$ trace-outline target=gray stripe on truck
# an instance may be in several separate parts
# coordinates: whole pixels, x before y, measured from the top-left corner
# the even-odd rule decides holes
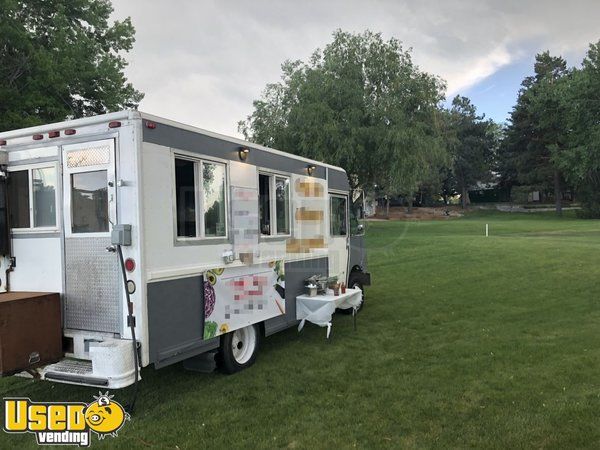
[[[218,337],[203,341],[204,316],[203,277],[199,275],[185,278],[148,283],[147,292],[150,361],[157,369],[218,348],[220,340]],[[285,294],[286,314],[264,321],[265,334],[269,335],[297,324],[295,297],[304,292],[304,279],[316,274],[328,275],[328,257],[285,263],[286,290]]]

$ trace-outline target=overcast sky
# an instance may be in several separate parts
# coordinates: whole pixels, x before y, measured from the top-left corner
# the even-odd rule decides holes
[[[440,76],[448,82],[448,98],[458,93],[470,97],[482,113],[503,122],[514,103],[521,80],[531,72],[535,53],[546,50],[565,56],[570,65],[578,65],[591,42],[600,41],[600,0],[476,0],[320,1],[256,0],[250,1],[170,0],[113,0],[116,20],[130,15],[137,31],[134,50],[126,56],[130,64],[126,72],[135,87],[146,94],[139,108],[143,111],[237,137],[237,122],[251,113],[253,100],[259,97],[265,85],[279,80],[281,63],[287,59],[305,59],[316,49],[330,43],[332,31],[338,28],[351,32],[380,31],[387,38],[394,36],[413,49],[413,58],[422,69]]]

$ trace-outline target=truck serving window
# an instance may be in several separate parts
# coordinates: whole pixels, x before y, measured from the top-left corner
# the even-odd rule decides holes
[[[175,190],[177,233],[177,237],[183,238],[214,237],[226,237],[227,233],[226,204],[226,165],[218,163],[180,158],[175,158]]]
[[[34,227],[56,227],[56,170],[50,166],[46,168],[32,169],[33,203],[33,211]]]
[[[259,176],[259,202],[260,232],[262,236],[283,235],[290,235],[290,199],[289,178],[271,174],[265,174],[261,173]]]
[[[16,229],[49,228],[56,227],[57,222],[56,199],[56,167],[36,167],[24,170],[10,171],[8,190],[10,217],[11,227]]]
[[[290,211],[289,188],[289,179],[287,178],[275,177],[275,182],[276,224],[277,228],[276,230],[277,234],[281,234],[286,235],[290,234],[290,217],[289,211]]]
[[[330,232],[332,236],[347,236],[347,213],[346,198],[339,196],[331,196],[330,201]]]
[[[226,227],[225,184],[225,166],[221,164],[202,162],[203,211],[204,217],[204,236],[209,237],[226,236]]]
[[[196,237],[196,212],[195,189],[195,162],[187,160],[175,159],[175,166],[176,194],[177,216],[177,237]]]
[[[12,228],[30,228],[29,186],[29,171],[26,170],[12,172],[10,173],[8,191],[9,195],[10,215],[10,223]]]

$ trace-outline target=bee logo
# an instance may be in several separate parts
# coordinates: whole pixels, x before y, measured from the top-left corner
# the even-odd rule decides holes
[[[99,392],[99,396],[94,396],[95,401],[88,404],[84,402],[33,402],[28,398],[4,398],[4,431],[8,433],[30,433],[35,434],[38,445],[77,445],[81,447],[89,447],[91,443],[91,434],[93,430],[101,441],[108,435],[115,437],[130,416],[118,402],[114,401],[112,394]]]
[[[118,432],[123,426],[126,420],[130,420],[130,416],[118,402],[112,400],[113,396],[100,392],[99,396],[94,396],[95,401],[87,405],[85,412],[85,419],[90,429],[96,433],[101,440],[108,435],[116,437]]]

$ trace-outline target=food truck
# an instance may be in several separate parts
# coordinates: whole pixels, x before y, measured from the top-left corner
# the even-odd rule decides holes
[[[362,289],[369,283],[362,228],[354,214],[356,204],[362,206],[360,192],[351,191],[346,172],[338,167],[136,111],[131,110],[0,133],[0,292],[0,320],[6,325],[0,333],[0,375],[9,375],[24,371],[45,380],[120,389],[137,381],[140,367],[151,365],[159,368],[209,352],[216,352],[225,372],[235,372],[254,363],[261,338],[298,324],[295,298],[305,292],[305,279],[315,275],[335,277],[350,288]]]

